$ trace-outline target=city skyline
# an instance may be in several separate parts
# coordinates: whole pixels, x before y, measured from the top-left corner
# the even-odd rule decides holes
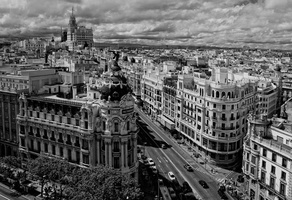
[[[71,9],[73,6],[78,25],[84,25],[93,29],[94,38],[96,42],[120,42],[150,44],[183,45],[207,45],[227,47],[238,47],[247,46],[259,48],[284,49],[292,49],[292,15],[290,14],[292,10],[292,2],[287,0],[226,0],[222,1],[208,0],[209,1],[199,0],[194,1],[188,0],[162,0],[164,1],[150,0],[145,1],[139,0],[111,1],[77,0],[54,0],[50,1],[38,0],[28,0],[24,1],[12,0],[0,0],[1,4],[0,25],[2,28],[0,31],[0,37],[22,37],[51,36],[60,37],[61,27],[66,28],[68,25],[68,19],[71,13]]]

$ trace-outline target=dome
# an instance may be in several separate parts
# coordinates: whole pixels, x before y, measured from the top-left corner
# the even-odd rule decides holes
[[[112,84],[105,84],[107,85],[103,85],[99,90],[99,91],[101,94],[101,100],[119,101],[120,101],[123,96],[131,92],[131,88],[126,84],[116,84],[110,85]]]
[[[111,68],[112,71],[114,72],[121,71],[121,69],[116,60],[115,62],[114,60],[113,65]]]

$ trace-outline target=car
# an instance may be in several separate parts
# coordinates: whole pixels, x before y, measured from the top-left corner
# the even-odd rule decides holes
[[[209,188],[209,187],[205,181],[203,180],[199,180],[199,184],[204,188],[207,189],[205,188]]]
[[[152,158],[148,158],[148,165],[151,166],[155,165],[154,160],[153,162]]]
[[[143,153],[141,156],[141,158],[145,161],[147,159],[147,155],[146,157]]]
[[[161,147],[163,149],[167,149],[167,148],[166,144],[162,144]]]
[[[186,170],[192,172],[193,170],[193,169],[189,164],[185,164],[184,167]]]
[[[162,179],[158,179],[158,184],[159,186],[163,186],[164,184]]]
[[[157,174],[158,172],[158,171],[155,165],[154,166],[150,166],[151,169],[154,174]]]
[[[174,174],[172,174],[174,173],[170,171],[169,173],[168,171],[168,176],[171,181],[177,180],[176,179],[176,178]]]
[[[169,187],[168,190],[170,195],[172,199],[176,199],[176,194],[173,188],[171,187]]]

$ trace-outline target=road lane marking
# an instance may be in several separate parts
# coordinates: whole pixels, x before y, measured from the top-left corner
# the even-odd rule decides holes
[[[187,177],[183,175],[185,174],[181,173],[181,172],[171,160],[165,153],[164,151],[160,149],[160,150],[173,166],[178,172],[180,172],[181,177],[186,181],[189,179],[187,178],[185,178]],[[198,199],[202,199],[201,195],[199,195],[199,194],[195,188],[190,184],[191,187],[193,191],[194,194],[195,192],[195,196],[198,197],[200,198]],[[141,129],[143,129],[146,134],[147,134],[148,138],[150,138],[158,147],[158,145],[155,140],[151,137],[149,136],[148,132],[146,132],[144,128],[140,125],[139,125]],[[159,135],[158,136],[161,138]],[[163,138],[162,139],[165,141]],[[150,128],[152,128],[151,126]]]
[[[7,200],[11,200],[10,199],[0,194],[0,197],[2,197]]]
[[[161,161],[157,156],[157,160],[161,163]]]
[[[165,161],[168,162],[168,159],[164,157]]]

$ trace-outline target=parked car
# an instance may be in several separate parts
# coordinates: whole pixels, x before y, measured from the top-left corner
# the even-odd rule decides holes
[[[151,168],[151,169],[154,174],[157,174],[158,172],[158,171],[155,165],[149,167]]]
[[[148,158],[148,165],[151,166],[155,165],[154,160],[153,162],[152,158]]]
[[[176,178],[174,174],[172,174],[174,173],[170,171],[169,173],[168,171],[168,176],[171,181],[177,180],[176,179]]]
[[[161,144],[161,148],[163,149],[167,149],[167,148],[166,144]]]
[[[158,182],[159,186],[163,186],[164,184],[162,179],[158,179]]]
[[[171,187],[169,187],[168,190],[170,195],[172,199],[176,199],[176,194],[173,188]]]
[[[193,169],[189,164],[185,164],[184,167],[186,170],[192,172],[193,170]]]
[[[204,188],[206,189],[209,188],[208,184],[203,180],[199,180],[199,184]]]

